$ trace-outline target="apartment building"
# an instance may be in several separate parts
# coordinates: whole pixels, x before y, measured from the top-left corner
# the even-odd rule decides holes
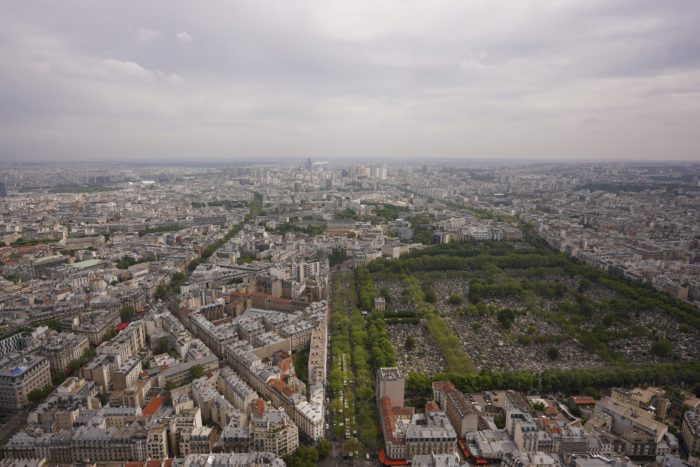
[[[141,360],[137,357],[131,357],[122,363],[114,374],[112,379],[113,383],[113,389],[116,391],[130,389],[134,387],[142,370],[142,365]]]
[[[219,365],[219,361],[217,357],[213,355],[204,358],[187,362],[181,363],[172,367],[168,368],[158,375],[158,382],[160,387],[165,387],[167,383],[172,383],[174,387],[178,387],[188,383],[192,380],[191,368],[200,365],[203,369],[205,373],[211,371],[218,369]]]
[[[654,420],[649,412],[634,406],[621,402],[610,397],[605,397],[595,405],[594,417],[608,419],[608,429],[613,435],[618,436],[625,446],[625,454],[629,456],[644,457],[652,457],[665,454],[662,450],[666,444],[661,442],[668,429],[667,426]]]
[[[251,451],[258,451],[271,452],[281,456],[291,453],[296,450],[299,445],[299,429],[292,421],[283,408],[276,409],[267,405],[264,400],[258,399],[252,403],[252,407],[250,428]]]
[[[149,458],[154,459],[164,459],[168,457],[168,446],[167,425],[164,423],[155,423],[149,427],[147,441],[147,450]]]
[[[106,334],[115,329],[120,319],[118,311],[99,310],[79,317],[69,319],[70,330],[75,333],[85,335],[88,339],[91,345],[98,346],[103,340]]]
[[[435,403],[431,401],[426,404],[426,409],[424,414],[414,414],[405,430],[406,459],[411,459],[417,455],[442,454],[449,454],[454,452],[456,445],[457,435],[449,420],[444,412],[440,411]]]
[[[25,432],[20,432],[13,436],[6,444],[4,450],[5,456],[12,459],[45,458],[52,464],[67,464],[124,461],[144,461],[148,458],[147,443],[147,432],[137,424],[133,424],[124,428],[102,428],[94,426],[82,426],[73,431],[64,430],[56,433],[48,433],[36,435]]]
[[[193,428],[189,434],[189,442],[188,453],[195,454],[207,454],[211,453],[217,438],[217,431],[211,427],[202,426]]]
[[[464,437],[466,433],[478,430],[478,414],[475,408],[470,404],[462,393],[456,389],[452,382],[442,381],[432,383],[433,393],[433,399],[438,403],[440,407],[446,414],[456,432],[459,437]]]
[[[378,401],[380,401],[386,396],[391,402],[391,406],[403,407],[404,401],[405,378],[401,373],[399,368],[393,367],[388,368],[378,368],[376,377],[377,383],[377,388],[376,392]]]
[[[251,407],[251,403],[259,397],[252,388],[232,370],[228,367],[225,367],[220,370],[216,383],[217,389],[233,406],[250,414]]]
[[[681,429],[681,435],[689,453],[695,455],[696,457],[700,456],[700,416],[699,412],[687,411],[684,414]]]
[[[194,454],[187,456],[182,467],[205,467],[218,466],[241,467],[283,467],[286,465],[282,459],[269,452],[253,452],[249,453],[230,453],[208,454]]]
[[[28,397],[31,392],[37,389],[41,389],[51,384],[50,361],[43,356],[11,354],[0,360],[0,408],[13,410],[19,409],[28,404]]]
[[[82,377],[87,380],[91,380],[98,384],[103,392],[107,392],[111,385],[112,367],[117,367],[114,357],[107,355],[99,355],[88,363],[81,369]]]
[[[70,333],[61,332],[49,335],[48,337],[40,342],[37,342],[38,346],[38,353],[49,359],[50,368],[53,373],[63,372],[68,366],[70,362],[80,359],[89,347],[89,342],[86,336]]]

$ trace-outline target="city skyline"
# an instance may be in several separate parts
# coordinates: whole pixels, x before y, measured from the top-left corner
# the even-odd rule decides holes
[[[282,164],[3,164],[0,169],[0,383],[2,466],[78,465],[194,467],[212,465],[275,467],[411,465],[418,467],[469,467],[500,464],[504,467],[691,467],[700,460],[700,202],[700,164],[637,163],[439,164],[433,162],[341,164],[305,158]]]

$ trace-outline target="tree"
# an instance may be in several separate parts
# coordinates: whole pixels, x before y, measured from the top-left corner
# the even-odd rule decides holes
[[[196,379],[201,377],[204,376],[204,369],[202,365],[197,364],[197,365],[192,366],[190,369],[190,373],[193,379]]]
[[[202,261],[200,258],[199,258],[191,261],[188,265],[188,270],[191,272],[195,270]]]
[[[90,360],[96,356],[97,354],[96,350],[92,347],[87,347],[89,348],[86,348],[82,355],[81,359],[84,363]]]
[[[497,428],[501,429],[505,428],[506,424],[506,422],[505,415],[499,413],[494,416],[494,424],[495,424]]]
[[[386,305],[390,305],[392,302],[392,298],[390,293],[387,287],[382,287],[380,291],[380,295],[384,298]]]
[[[64,382],[66,380],[67,376],[65,372],[66,371],[62,372],[59,372],[53,375],[52,376],[52,385],[54,386],[58,386]]]
[[[347,441],[346,441],[343,447],[344,453],[349,456],[351,455],[359,449],[359,443],[357,439],[358,438],[351,438]]]
[[[167,381],[169,382],[166,382],[165,389],[167,391],[171,391],[177,387],[175,383],[171,381]]]
[[[593,285],[591,281],[585,278],[580,281],[578,289],[577,288],[578,292],[584,292],[590,289]]]
[[[654,342],[651,347],[651,353],[660,357],[667,357],[671,355],[673,349],[671,341],[665,338]]]
[[[166,336],[162,336],[164,337],[159,338],[157,346],[155,352],[157,354],[167,353],[171,348],[171,344],[170,339]]]
[[[326,439],[321,439],[318,443],[316,447],[318,454],[319,459],[322,460],[326,458],[330,454],[332,450],[332,444]]]
[[[156,289],[155,294],[155,298],[158,299],[164,299],[167,295],[169,290],[167,286],[163,284],[159,284]]]
[[[560,353],[559,350],[555,347],[551,347],[547,349],[547,356],[549,360],[554,361],[552,360],[556,360],[560,357]]]
[[[309,347],[306,347],[297,351],[293,352],[292,359],[295,372],[297,377],[306,384],[308,384],[309,378],[308,373]]]
[[[119,269],[127,269],[131,266],[140,262],[129,256],[125,255],[116,263],[116,267]],[[138,235],[142,236],[140,231]]]
[[[431,290],[428,290],[424,295],[424,300],[428,303],[433,304],[436,302],[437,298],[435,292]]]
[[[582,393],[585,395],[592,397],[596,399],[600,399],[601,395],[600,391],[590,386],[587,386],[583,388]]]
[[[404,346],[405,350],[409,352],[415,349],[416,345],[416,341],[415,340],[412,336],[408,336],[405,341],[405,345]]]
[[[246,264],[255,261],[255,256],[249,253],[245,253],[240,257],[238,258],[237,263],[240,265]]]
[[[53,386],[50,384],[38,389],[36,389],[30,392],[27,397],[29,401],[33,402],[37,402],[42,400],[46,398],[53,390]]]
[[[120,311],[120,318],[122,322],[130,322],[135,314],[135,310],[133,306],[124,306]]]
[[[61,328],[61,322],[57,319],[51,319],[47,324],[48,328],[55,331],[60,332]]]
[[[316,448],[300,445],[294,452],[294,453],[283,456],[284,461],[288,467],[314,467],[319,459],[319,455]]]
[[[170,285],[169,289],[174,293],[180,293],[180,287],[187,282],[187,277],[184,273],[176,272],[171,277]]]
[[[451,294],[448,299],[448,302],[452,305],[459,305],[463,303],[463,298],[461,295],[457,294]]]
[[[175,272],[171,277],[171,282],[182,283],[186,282],[188,277],[184,274],[180,272]]]
[[[504,329],[510,329],[512,325],[515,318],[515,313],[511,310],[506,308],[499,310],[497,314],[497,318],[499,322]]]
[[[345,249],[343,248],[334,248],[328,257],[330,266],[334,266],[342,263],[347,259]]]
[[[582,412],[579,406],[572,404],[567,404],[567,406],[569,410],[573,415],[577,417],[581,417],[582,416]]]
[[[115,329],[112,329],[103,335],[102,341],[108,341],[115,337],[118,333],[119,332]]]
[[[78,360],[73,360],[68,363],[68,369],[70,369],[72,373],[73,372],[77,371],[81,366],[81,362]]]

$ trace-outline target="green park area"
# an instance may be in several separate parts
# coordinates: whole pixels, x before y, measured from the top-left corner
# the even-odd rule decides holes
[[[333,411],[343,407],[345,419],[363,447],[375,447],[371,440],[377,425],[368,408],[376,412],[372,378],[377,367],[397,364],[408,374],[407,399],[420,405],[430,394],[430,382],[447,378],[465,392],[502,388],[530,391],[594,394],[605,388],[648,383],[655,384],[699,383],[700,375],[700,311],[686,302],[678,301],[644,284],[610,274],[553,250],[534,238],[524,225],[525,239],[519,242],[457,242],[431,246],[393,260],[378,259],[352,273],[337,273],[333,281],[332,349],[333,367],[330,376]],[[387,308],[382,312],[374,309],[374,298],[383,297]],[[422,371],[419,364],[432,358],[438,363]],[[345,435],[345,426],[333,426],[336,435]],[[339,394],[354,411],[349,415]],[[340,356],[345,355],[345,367]]]

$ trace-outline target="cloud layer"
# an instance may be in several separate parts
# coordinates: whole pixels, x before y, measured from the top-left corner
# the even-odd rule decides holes
[[[696,30],[700,20],[700,3],[695,0],[548,0],[431,0],[205,1],[156,0],[152,1],[0,0],[0,160],[53,160],[249,159],[256,157],[465,157],[639,159],[700,159],[700,48]]]

